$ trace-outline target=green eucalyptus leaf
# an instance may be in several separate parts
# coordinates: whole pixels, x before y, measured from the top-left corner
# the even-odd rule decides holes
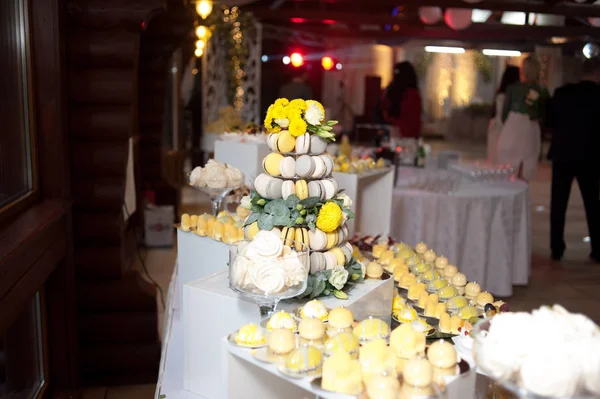
[[[251,224],[258,220],[260,216],[260,213],[252,212],[246,219],[244,223],[244,226],[250,225]]]
[[[299,197],[295,194],[290,194],[285,201],[286,204],[288,208],[295,208],[300,202],[300,201]]]
[[[252,212],[257,213],[263,213],[264,211],[263,207],[255,204],[252,204],[251,207]]]
[[[323,291],[323,295],[325,296],[328,296],[331,292],[329,288],[327,288]]]
[[[291,219],[289,217],[281,216],[273,216],[273,225],[276,226],[286,226],[290,223]]]
[[[314,222],[310,222],[309,221],[308,226],[310,229],[311,230],[315,230],[316,228],[316,224]]]
[[[355,218],[355,214],[352,210],[348,208],[345,208],[343,209],[344,215],[345,213],[348,218],[349,219],[353,219]]]
[[[273,221],[273,216],[268,214],[261,214],[258,220],[258,226],[260,230],[272,230],[274,226]]]
[[[326,282],[322,280],[318,280],[316,284],[313,289],[312,293],[310,294],[310,298],[312,299],[317,297],[322,294],[326,287]]]
[[[306,208],[308,208],[316,206],[320,203],[321,203],[321,199],[317,197],[310,197],[300,201],[300,204],[304,206]]]

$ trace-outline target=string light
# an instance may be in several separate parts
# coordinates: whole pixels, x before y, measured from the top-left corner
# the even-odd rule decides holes
[[[213,3],[212,0],[198,0],[196,4],[196,11],[199,16],[203,19],[205,19],[209,16],[212,11],[213,7]]]
[[[200,58],[203,54],[203,49],[199,48],[196,48],[194,52],[194,55],[198,58]]]
[[[208,28],[206,26],[200,25],[196,28],[195,32],[198,39],[204,39],[208,36],[209,32]]]
[[[201,39],[196,41],[196,48],[200,49],[204,49],[205,47],[205,41]]]

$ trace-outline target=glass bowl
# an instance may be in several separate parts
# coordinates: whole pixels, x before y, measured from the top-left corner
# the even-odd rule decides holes
[[[231,289],[255,301],[260,308],[262,317],[270,317],[280,300],[298,296],[306,290],[310,264],[309,249],[307,245],[300,242],[293,241],[291,246],[283,245],[283,252],[275,257],[266,257],[259,254],[250,246],[253,241],[244,240],[231,244],[229,252],[229,284]]]
[[[230,187],[221,188],[203,187],[195,185],[190,182],[191,172],[187,174],[188,183],[191,187],[204,193],[210,198],[212,206],[212,214],[216,217],[220,211],[223,200],[229,193],[238,188],[242,186],[241,185]]]
[[[502,370],[500,366],[493,369],[489,366],[492,359],[486,358],[485,343],[493,319],[484,319],[475,325],[472,333],[473,343],[473,356],[480,373],[486,374],[493,381],[519,398],[528,399],[591,399],[598,398],[598,396],[586,393],[582,393],[572,396],[545,396],[537,394],[521,386],[519,379],[519,370],[515,368],[514,370],[506,369]],[[506,345],[511,345],[507,341]],[[556,343],[556,345],[561,345],[561,343]],[[548,376],[549,380],[553,377]],[[541,330],[540,334],[544,334]]]

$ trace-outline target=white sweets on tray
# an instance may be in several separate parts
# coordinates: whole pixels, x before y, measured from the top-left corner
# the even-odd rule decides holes
[[[600,328],[592,321],[584,315],[570,313],[557,304],[552,307],[545,306],[530,313],[502,313],[476,327],[474,338],[474,353],[478,366],[491,377],[497,380],[513,391],[521,391],[547,397],[598,397],[600,393]]]

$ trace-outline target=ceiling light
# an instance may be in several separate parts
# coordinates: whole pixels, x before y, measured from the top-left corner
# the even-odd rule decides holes
[[[282,60],[283,64],[287,65],[290,64],[290,60],[291,61],[289,56],[284,56]]]
[[[342,70],[343,67],[341,63],[337,63],[336,65],[336,69],[338,70]]]
[[[487,21],[492,14],[492,11],[490,10],[473,9],[471,20],[472,22],[477,23],[483,23],[487,22]]]
[[[550,39],[551,43],[556,44],[563,44],[567,42],[568,40],[568,38],[566,37],[553,37]]]
[[[521,51],[511,50],[489,49],[485,49],[481,52],[485,55],[490,56],[498,56],[513,57],[517,57],[521,56]]]
[[[212,0],[201,0],[196,3],[196,12],[204,19],[206,19],[211,12],[212,12],[213,6]]]
[[[435,46],[426,46],[425,49],[426,52],[435,53],[443,53],[460,54],[465,53],[465,49],[460,47],[455,47]]]

